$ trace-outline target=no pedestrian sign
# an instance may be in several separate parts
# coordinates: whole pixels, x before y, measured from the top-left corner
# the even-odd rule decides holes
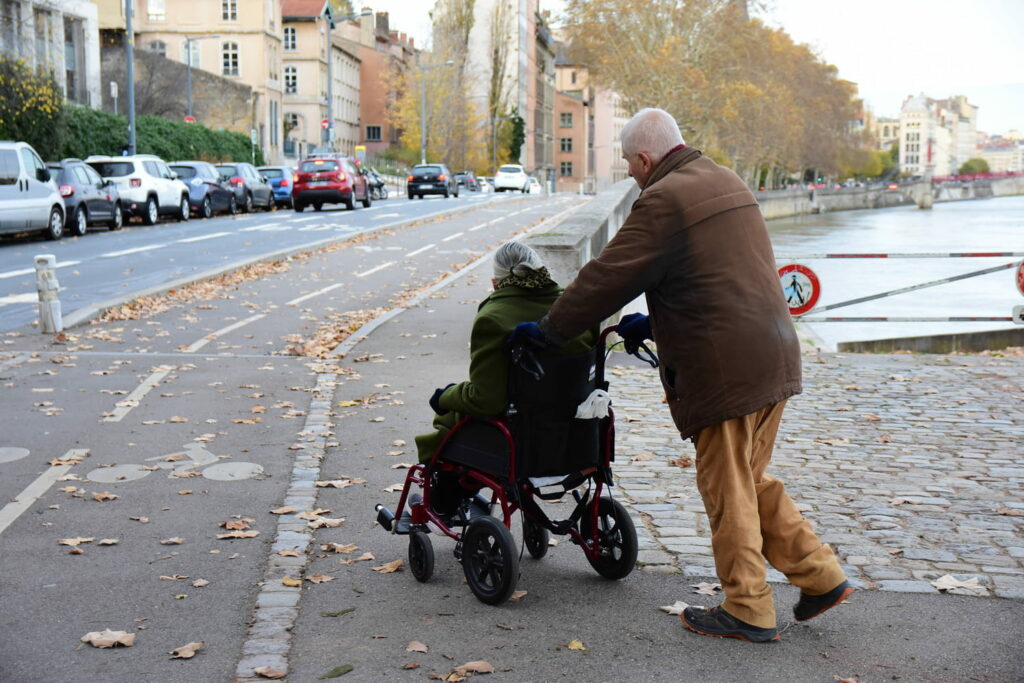
[[[811,310],[815,305],[820,297],[821,289],[819,278],[810,268],[797,264],[792,264],[781,267],[778,271],[783,294],[792,315],[801,315]]]
[[[1023,297],[1024,295],[1024,260],[1022,260],[1018,266],[1016,273],[1016,285],[1018,290]]]

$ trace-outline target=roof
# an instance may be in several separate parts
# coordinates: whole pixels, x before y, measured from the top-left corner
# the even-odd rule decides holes
[[[313,18],[320,16],[324,11],[325,7],[328,3],[328,0],[283,0],[282,5],[282,17]]]

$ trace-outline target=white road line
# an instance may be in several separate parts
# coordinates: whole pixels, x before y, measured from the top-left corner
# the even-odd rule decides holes
[[[442,239],[441,242],[446,242],[455,239],[464,235],[466,233],[462,232],[458,232]]]
[[[343,285],[343,283],[335,283],[318,290],[298,297],[285,303],[285,305],[297,305],[297,304],[317,296],[333,290]]]
[[[19,304],[38,303],[38,295],[35,291],[28,293],[0,297],[0,306]]]
[[[206,335],[182,350],[187,353],[192,353],[202,348],[210,342],[230,332],[240,328],[250,323],[266,317],[266,314],[256,314]]]
[[[298,218],[294,218],[290,219],[290,223],[298,223],[305,222],[322,219],[322,216],[308,216],[310,217]]]
[[[395,261],[390,261],[375,267],[363,272],[355,274],[356,277],[364,277],[382,270],[396,263]]]
[[[253,226],[248,228],[244,228],[238,231],[240,232],[257,231],[287,231],[292,229],[292,226],[288,225],[263,225],[259,226]]]
[[[413,251],[406,254],[406,259],[417,255],[435,247],[435,244],[430,244]]]
[[[38,477],[9,503],[0,510],[0,534],[23,513],[51,487],[54,482],[65,474],[71,469],[73,465],[61,465],[50,467]],[[69,458],[88,454],[88,449],[70,449],[64,457]]]
[[[303,232],[323,231],[327,231],[332,229],[332,227],[328,225],[316,225],[312,226],[306,226],[298,229],[298,231]]]
[[[398,213],[384,213],[386,214],[381,214],[373,217],[374,220],[378,220],[388,218],[398,217],[402,214]]]
[[[0,273],[0,279],[4,279],[24,275],[36,273],[34,268],[26,268],[17,270]],[[56,264],[56,268],[63,268],[78,265],[82,262],[74,259],[73,261],[59,262]]]
[[[118,402],[113,412],[108,416],[103,418],[102,422],[120,422],[132,409],[138,405],[143,397],[156,386],[172,371],[169,369],[153,373],[148,377],[134,390],[124,399]]]
[[[113,258],[125,255],[158,249],[166,247],[166,244],[155,244],[121,251],[111,252],[101,254],[100,258]]]
[[[227,232],[219,232],[185,239],[177,240],[177,243],[190,243],[202,241],[221,237],[229,235],[233,233]]]

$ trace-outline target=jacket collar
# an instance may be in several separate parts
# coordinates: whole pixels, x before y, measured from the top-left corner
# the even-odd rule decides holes
[[[508,286],[492,292],[481,302],[480,306],[489,301],[496,299],[511,297],[522,297],[545,296],[557,295],[561,289],[559,285],[556,284],[537,289],[527,289],[516,286]]]
[[[701,151],[693,147],[684,147],[675,150],[665,156],[658,164],[653,171],[648,181],[642,189],[646,189],[673,171],[694,160],[702,155]]]

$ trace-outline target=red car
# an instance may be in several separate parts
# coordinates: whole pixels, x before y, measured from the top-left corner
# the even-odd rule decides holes
[[[366,178],[357,169],[353,161],[348,158],[339,156],[309,158],[300,163],[294,177],[292,197],[295,212],[302,212],[306,206],[311,205],[319,212],[324,204],[333,203],[343,203],[350,210],[355,209],[355,202],[359,201],[368,209],[371,205],[371,197]]]

